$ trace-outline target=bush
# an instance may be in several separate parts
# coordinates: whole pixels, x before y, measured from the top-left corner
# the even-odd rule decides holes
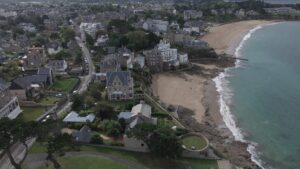
[[[98,134],[94,134],[91,139],[90,143],[93,144],[103,144],[103,140],[101,136]]]

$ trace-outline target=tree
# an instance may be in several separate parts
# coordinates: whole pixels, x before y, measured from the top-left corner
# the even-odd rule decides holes
[[[11,120],[7,118],[3,118],[1,119],[0,120],[0,148],[8,157],[11,163],[15,168],[16,169],[21,169],[21,166],[27,156],[29,147],[28,148],[27,141],[28,141],[38,135],[39,131],[38,123],[34,122],[24,122],[21,118],[17,119]],[[25,148],[25,154],[20,161],[16,161],[12,154],[11,149],[14,145],[18,145],[17,144],[23,145]]]
[[[96,134],[92,136],[90,143],[93,144],[103,144],[103,140],[101,136],[98,134]]]
[[[55,154],[62,155],[65,153],[65,149],[68,147],[74,148],[73,147],[72,137],[70,135],[66,134],[57,134],[59,135],[50,136],[47,143],[47,160],[51,161],[53,164],[55,169],[59,169],[61,167],[55,156]]]
[[[116,138],[120,136],[121,132],[121,126],[118,121],[110,120],[104,120],[102,123],[103,129],[109,137],[110,136]]]
[[[124,20],[116,19],[114,19],[110,21],[107,27],[107,30],[110,32],[114,32],[122,34],[124,34],[130,31],[133,31],[134,29],[130,23]]]
[[[63,40],[63,41],[67,43],[68,42],[75,39],[75,35],[76,35],[75,31],[70,28],[62,28],[60,32],[61,36],[61,37]]]
[[[72,99],[73,104],[72,105],[72,109],[77,110],[79,110],[83,109],[84,100],[84,96],[83,95],[75,94]]]
[[[56,54],[55,55],[55,59],[60,60],[68,58],[72,57],[70,56],[72,55],[68,52],[64,50],[61,51],[60,51]]]
[[[97,107],[97,112],[96,116],[102,119],[111,119],[113,116],[113,107],[110,106],[105,104],[98,104]]]
[[[38,36],[34,38],[33,43],[33,45],[38,46],[42,46],[46,45],[47,42],[48,44],[48,40],[49,41],[47,37],[40,35],[38,35]]]
[[[134,128],[130,130],[127,134],[130,137],[135,137],[136,139],[143,140],[148,146],[151,152],[157,156],[167,158],[177,158],[181,156],[182,151],[180,139],[177,137],[175,131],[170,128],[167,126],[156,126],[151,124],[147,124],[143,123],[145,124],[140,124],[138,125]]]
[[[182,152],[182,145],[179,140],[179,139],[176,135],[175,131],[168,127],[162,126],[164,127],[159,127],[155,130],[154,131],[146,141],[151,152],[156,155],[161,157],[170,158],[179,158]]]
[[[92,36],[87,33],[85,33],[86,40],[86,44],[90,47],[93,47],[94,45],[94,40]]]

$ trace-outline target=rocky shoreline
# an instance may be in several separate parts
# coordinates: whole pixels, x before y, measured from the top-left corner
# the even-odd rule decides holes
[[[205,108],[205,116],[200,124],[194,117],[194,112],[184,107],[180,107],[178,112],[179,120],[189,129],[197,132],[201,132],[205,136],[207,137],[210,142],[211,146],[220,157],[227,159],[231,162],[233,166],[237,168],[250,169],[260,169],[251,159],[251,155],[247,150],[248,144],[237,141],[235,141],[233,136],[230,130],[226,126],[220,113],[220,109],[218,101],[219,99],[219,94],[216,90],[215,83],[211,80],[215,77],[219,75],[225,68],[234,66],[235,60],[227,59],[218,59],[217,61],[207,60],[205,64],[211,64],[216,65],[217,69],[205,70],[205,71],[210,73],[206,78],[204,89],[204,96],[202,102]],[[194,70],[191,72],[197,73],[201,73],[201,70]]]

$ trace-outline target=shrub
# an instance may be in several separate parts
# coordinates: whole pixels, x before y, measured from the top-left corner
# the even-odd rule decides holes
[[[103,140],[101,136],[98,134],[94,134],[91,139],[90,143],[93,144],[103,144]]]

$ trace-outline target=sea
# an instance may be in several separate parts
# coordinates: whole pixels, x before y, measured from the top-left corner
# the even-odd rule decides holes
[[[214,79],[217,89],[220,94],[220,105],[221,113],[226,124],[232,132],[236,140],[249,143],[248,150],[252,156],[252,160],[258,164],[261,168],[268,169],[300,169],[300,22],[282,22],[264,26],[259,26],[251,30],[243,39],[236,50],[235,55],[242,58],[248,59],[248,61],[237,60],[235,67],[228,68],[222,73]]]

